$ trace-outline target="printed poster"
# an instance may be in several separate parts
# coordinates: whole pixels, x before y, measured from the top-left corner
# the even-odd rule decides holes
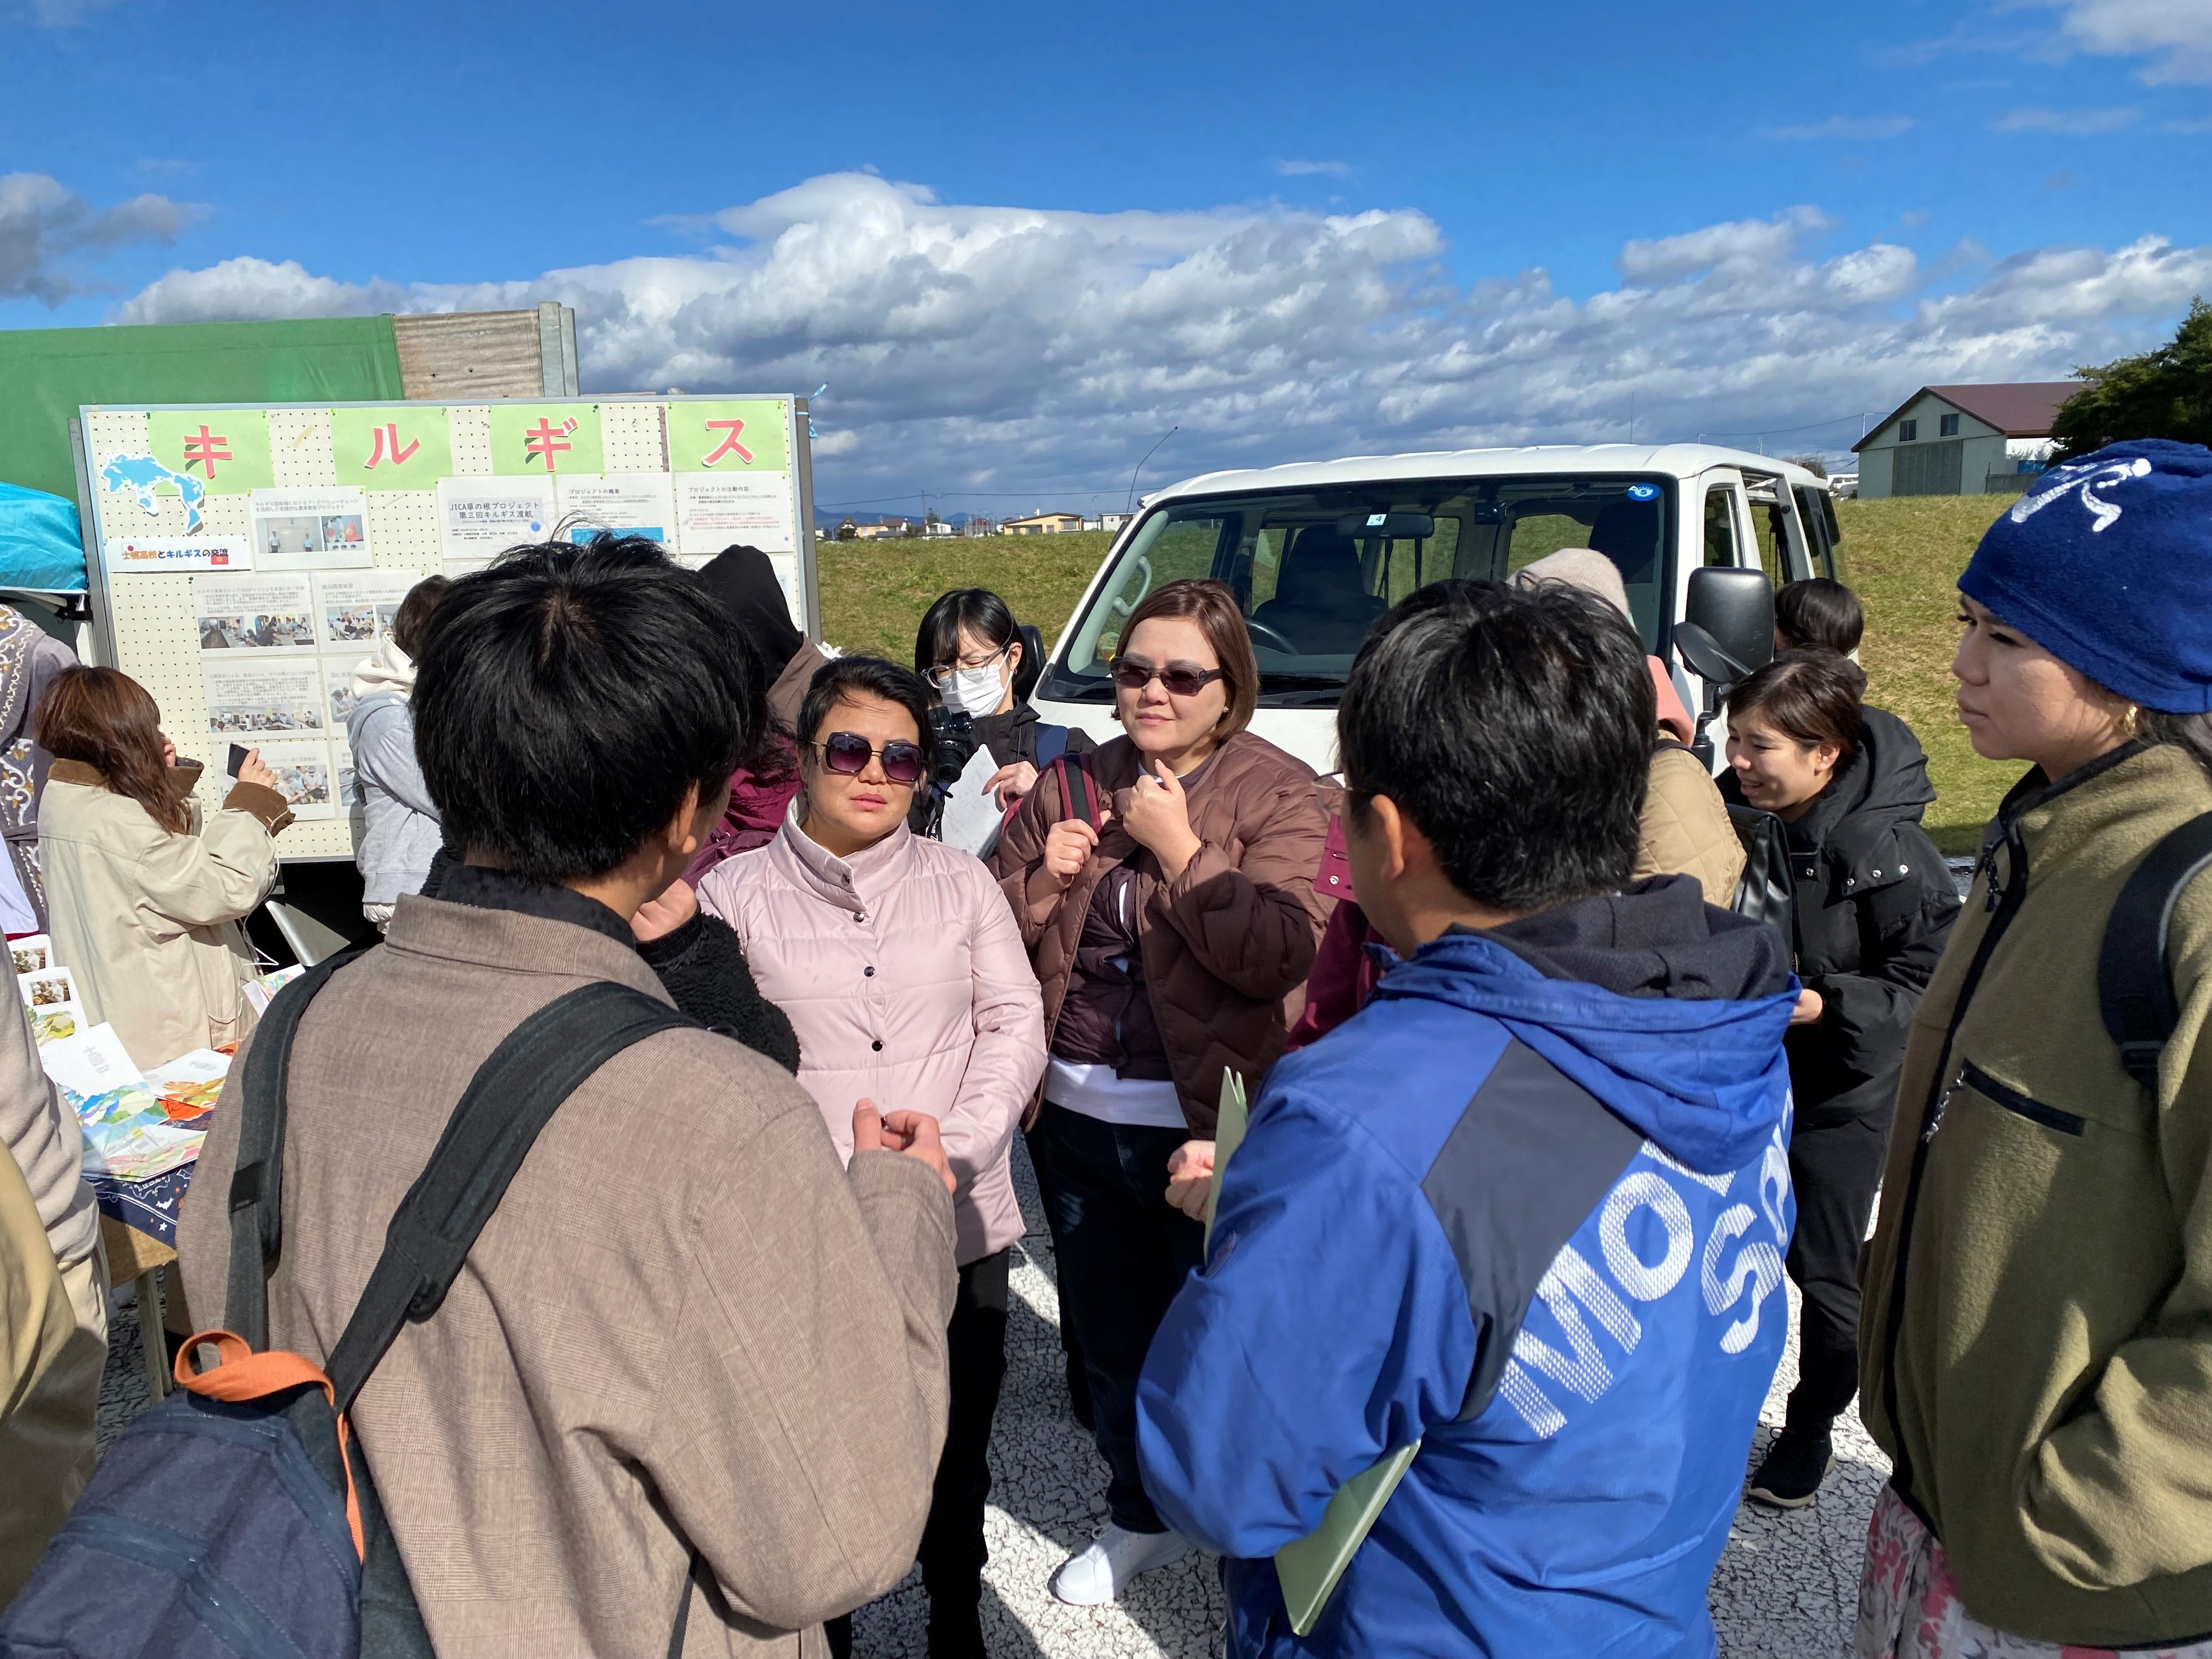
[[[154,410],[147,414],[153,459],[173,478],[195,478],[208,495],[241,495],[270,488],[274,482],[266,415],[260,410],[234,409],[203,410]]]
[[[201,670],[208,714],[208,730],[218,746],[234,740],[251,747],[270,737],[291,735],[324,738],[328,732],[328,714],[324,696],[320,662],[312,657],[226,657],[210,651],[202,654]]]
[[[750,544],[769,553],[795,553],[793,497],[787,473],[739,473],[728,476],[688,472],[674,475],[679,550],[687,556],[708,558],[732,544]]]
[[[134,538],[106,538],[102,545],[104,563],[109,574],[191,572],[250,570],[253,565],[251,538],[230,537]]]
[[[599,409],[592,404],[535,404],[494,403],[488,408],[494,475],[550,478],[562,473],[598,474],[604,471]]]
[[[315,629],[308,576],[278,573],[270,574],[204,574],[192,577],[194,625],[201,653],[248,652],[295,652],[315,649]]]
[[[379,568],[356,573],[319,573],[313,577],[314,601],[313,608],[322,648],[353,662],[374,653],[381,640],[390,635],[400,603],[425,574],[422,571]]]
[[[672,547],[675,541],[674,505],[670,477],[666,473],[561,476],[556,488],[559,518],[568,526],[565,532],[570,541],[586,542],[605,530],[621,536],[641,536]]]
[[[666,430],[670,470],[678,473],[701,471],[724,474],[742,471],[786,473],[789,471],[785,426],[787,404],[775,399],[684,401],[666,404]]]
[[[331,428],[337,483],[368,490],[433,489],[439,478],[452,471],[448,411],[443,406],[386,408],[337,408],[331,410]]]
[[[441,560],[449,576],[481,568],[512,546],[546,540],[556,518],[554,480],[548,478],[469,477],[441,478],[436,487]]]
[[[264,741],[258,745],[261,763],[277,776],[277,786],[297,818],[302,821],[331,820],[339,815],[334,803],[336,782],[328,742]]]
[[[367,529],[365,492],[356,486],[254,490],[251,506],[252,536],[259,570],[316,570],[370,567],[372,560]]]

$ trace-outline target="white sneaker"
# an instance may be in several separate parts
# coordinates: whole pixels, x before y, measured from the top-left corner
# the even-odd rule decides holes
[[[1066,1560],[1050,1581],[1049,1590],[1058,1600],[1072,1605],[1093,1606],[1115,1602],[1124,1587],[1139,1575],[1180,1560],[1193,1552],[1192,1541],[1173,1530],[1149,1534],[1131,1532],[1110,1522],[1087,1548]]]

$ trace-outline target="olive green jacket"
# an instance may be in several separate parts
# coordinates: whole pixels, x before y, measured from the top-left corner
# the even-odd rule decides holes
[[[2129,745],[2051,787],[2034,773],[2007,798],[1972,892],[1919,1007],[1909,1040],[1876,1233],[1861,1262],[1861,1413],[1896,1467],[1893,1483],[1940,1538],[1966,1607],[1981,1621],[2025,1638],[2102,1647],[2177,1642],[2212,1632],[2212,1044],[2198,1040],[2212,1004],[2212,878],[2186,891],[2173,918],[2169,958],[2182,1018],[2164,1054],[2156,1099],[2125,1073],[2100,1017],[2096,969],[2106,921],[2126,878],[2164,833],[2212,807],[2212,782],[2177,748]]]

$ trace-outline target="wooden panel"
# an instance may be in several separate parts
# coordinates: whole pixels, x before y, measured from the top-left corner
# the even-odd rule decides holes
[[[465,401],[497,398],[536,398],[559,392],[546,385],[538,310],[394,317],[393,325],[405,397],[414,400]]]

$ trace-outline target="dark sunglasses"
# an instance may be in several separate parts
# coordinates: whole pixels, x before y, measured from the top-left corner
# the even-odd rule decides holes
[[[1111,677],[1115,685],[1127,690],[1142,690],[1156,678],[1170,695],[1189,697],[1199,694],[1207,684],[1227,678],[1224,669],[1202,670],[1188,663],[1175,663],[1158,668],[1138,659],[1117,659],[1111,666]]]
[[[872,757],[879,757],[885,778],[892,784],[910,787],[918,782],[924,770],[922,751],[915,743],[895,739],[877,750],[865,736],[840,731],[811,745],[820,750],[826,769],[844,775],[859,775],[865,771]]]

